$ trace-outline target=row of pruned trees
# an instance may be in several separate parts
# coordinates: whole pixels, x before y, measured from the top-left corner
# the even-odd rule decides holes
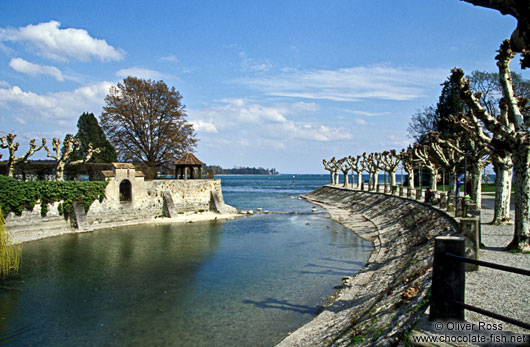
[[[7,163],[7,176],[14,177],[15,167],[17,164],[25,162],[36,152],[44,148],[47,153],[47,157],[51,158],[56,160],[56,181],[64,181],[64,169],[66,164],[75,165],[85,163],[91,158],[94,153],[100,153],[100,148],[93,148],[92,144],[88,144],[85,157],[78,160],[68,161],[72,153],[82,145],[79,139],[69,135],[65,139],[61,148],[61,140],[57,138],[53,138],[51,151],[46,145],[46,139],[42,138],[42,143],[37,147],[35,138],[30,141],[28,151],[23,155],[17,157],[16,153],[20,145],[15,139],[17,135],[10,133],[0,138],[0,148],[8,150]],[[0,152],[0,159],[4,156]]]
[[[458,173],[464,172],[469,183],[467,191],[473,203],[481,207],[481,193],[482,173],[485,166],[492,162],[496,176],[496,192],[493,224],[502,224],[511,223],[510,214],[510,199],[513,181],[515,200],[514,240],[506,247],[510,249],[530,250],[530,133],[530,109],[527,98],[516,94],[509,65],[515,54],[510,40],[505,40],[500,47],[496,58],[499,71],[498,78],[502,95],[498,100],[498,112],[494,112],[486,103],[481,92],[473,89],[469,79],[460,68],[453,69],[447,84],[455,88],[463,104],[460,109],[454,108],[443,120],[443,127],[422,134],[421,140],[398,153],[394,150],[346,157],[338,160],[323,161],[325,169],[331,172],[332,184],[338,184],[338,173],[342,171],[345,178],[344,185],[349,185],[347,173],[351,170],[358,175],[359,187],[363,171],[368,173],[371,187],[377,184],[378,173],[382,170],[389,174],[391,185],[395,185],[395,175],[399,162],[409,177],[409,190],[414,188],[414,169],[420,167],[427,169],[432,177],[430,190],[437,191],[437,176],[442,171],[448,176],[449,194],[456,193],[456,178]]]

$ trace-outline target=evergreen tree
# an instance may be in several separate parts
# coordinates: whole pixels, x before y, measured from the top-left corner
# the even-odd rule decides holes
[[[86,157],[88,146],[91,142],[93,148],[100,148],[100,153],[94,153],[89,162],[102,163],[109,163],[117,161],[117,154],[115,148],[107,139],[96,118],[93,113],[88,113],[84,112],[79,118],[77,125],[78,131],[75,137],[80,141],[80,146],[70,157],[70,161],[74,161]]]
[[[449,79],[444,82],[441,94],[436,108],[437,120],[436,129],[444,139],[453,138],[454,134],[461,130],[448,119],[452,116],[457,116],[461,113],[466,112],[468,108],[464,101],[461,98],[459,94],[459,86],[454,82]]]

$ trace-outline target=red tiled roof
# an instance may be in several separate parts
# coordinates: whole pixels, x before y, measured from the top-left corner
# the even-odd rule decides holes
[[[205,163],[201,162],[194,154],[190,153],[185,153],[183,156],[173,163],[176,165],[205,165]]]

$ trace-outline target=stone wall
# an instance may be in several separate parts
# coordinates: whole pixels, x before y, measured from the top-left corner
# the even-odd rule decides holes
[[[335,294],[333,302],[311,321],[285,338],[278,346],[325,346],[374,345],[378,346],[397,345],[405,332],[418,320],[427,304],[427,290],[431,281],[432,259],[434,240],[435,236],[455,234],[457,229],[455,221],[439,211],[412,200],[385,194],[357,191],[344,188],[325,186],[307,195],[306,199],[325,208],[334,220],[342,224],[363,238],[373,242],[374,249],[366,265],[355,276],[343,279],[346,284]]]
[[[119,176],[111,178],[106,188],[106,197],[101,203],[96,200],[91,206],[86,216],[88,224],[101,223],[112,223],[139,220],[163,216],[163,194],[170,194],[174,203],[176,213],[204,212],[209,211],[221,212],[212,208],[212,195],[216,196],[224,208],[222,213],[233,213],[238,212],[223,202],[220,179],[176,180],[162,180],[144,181],[143,177],[136,177],[132,169],[127,178],[127,170],[122,170],[126,173],[124,177]],[[12,235],[19,233],[36,233],[49,234],[59,230],[71,229],[70,221],[65,220],[64,216],[59,215],[58,208],[59,202],[50,205],[46,217],[42,217],[40,204],[36,204],[32,211],[23,211],[21,216],[16,216],[11,212],[6,219],[6,224]],[[119,183],[126,179],[132,182],[132,201],[120,201],[119,192]]]

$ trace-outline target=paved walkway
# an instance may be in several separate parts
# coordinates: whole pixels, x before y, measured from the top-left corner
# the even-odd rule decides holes
[[[482,266],[479,271],[466,273],[466,303],[475,306],[526,322],[530,324],[530,277],[487,268]],[[443,325],[427,321],[428,310],[422,320],[417,324],[413,336],[430,336],[436,339],[447,339],[446,335],[450,336],[449,340],[474,341],[465,343],[452,342],[447,344],[441,343],[426,343],[417,345],[449,345],[454,346],[497,345],[501,346],[518,345],[516,341],[524,341],[521,345],[530,345],[530,331],[525,329],[472,312],[466,311],[465,315],[466,321],[475,325],[457,327],[443,323],[444,330],[436,329]],[[480,259],[486,261],[530,270],[530,255],[505,252],[503,248],[511,242],[513,235],[513,225],[501,226],[495,226],[488,224],[493,218],[494,197],[483,195],[482,204],[482,243],[486,246],[480,249]],[[512,219],[514,218],[512,203]]]

